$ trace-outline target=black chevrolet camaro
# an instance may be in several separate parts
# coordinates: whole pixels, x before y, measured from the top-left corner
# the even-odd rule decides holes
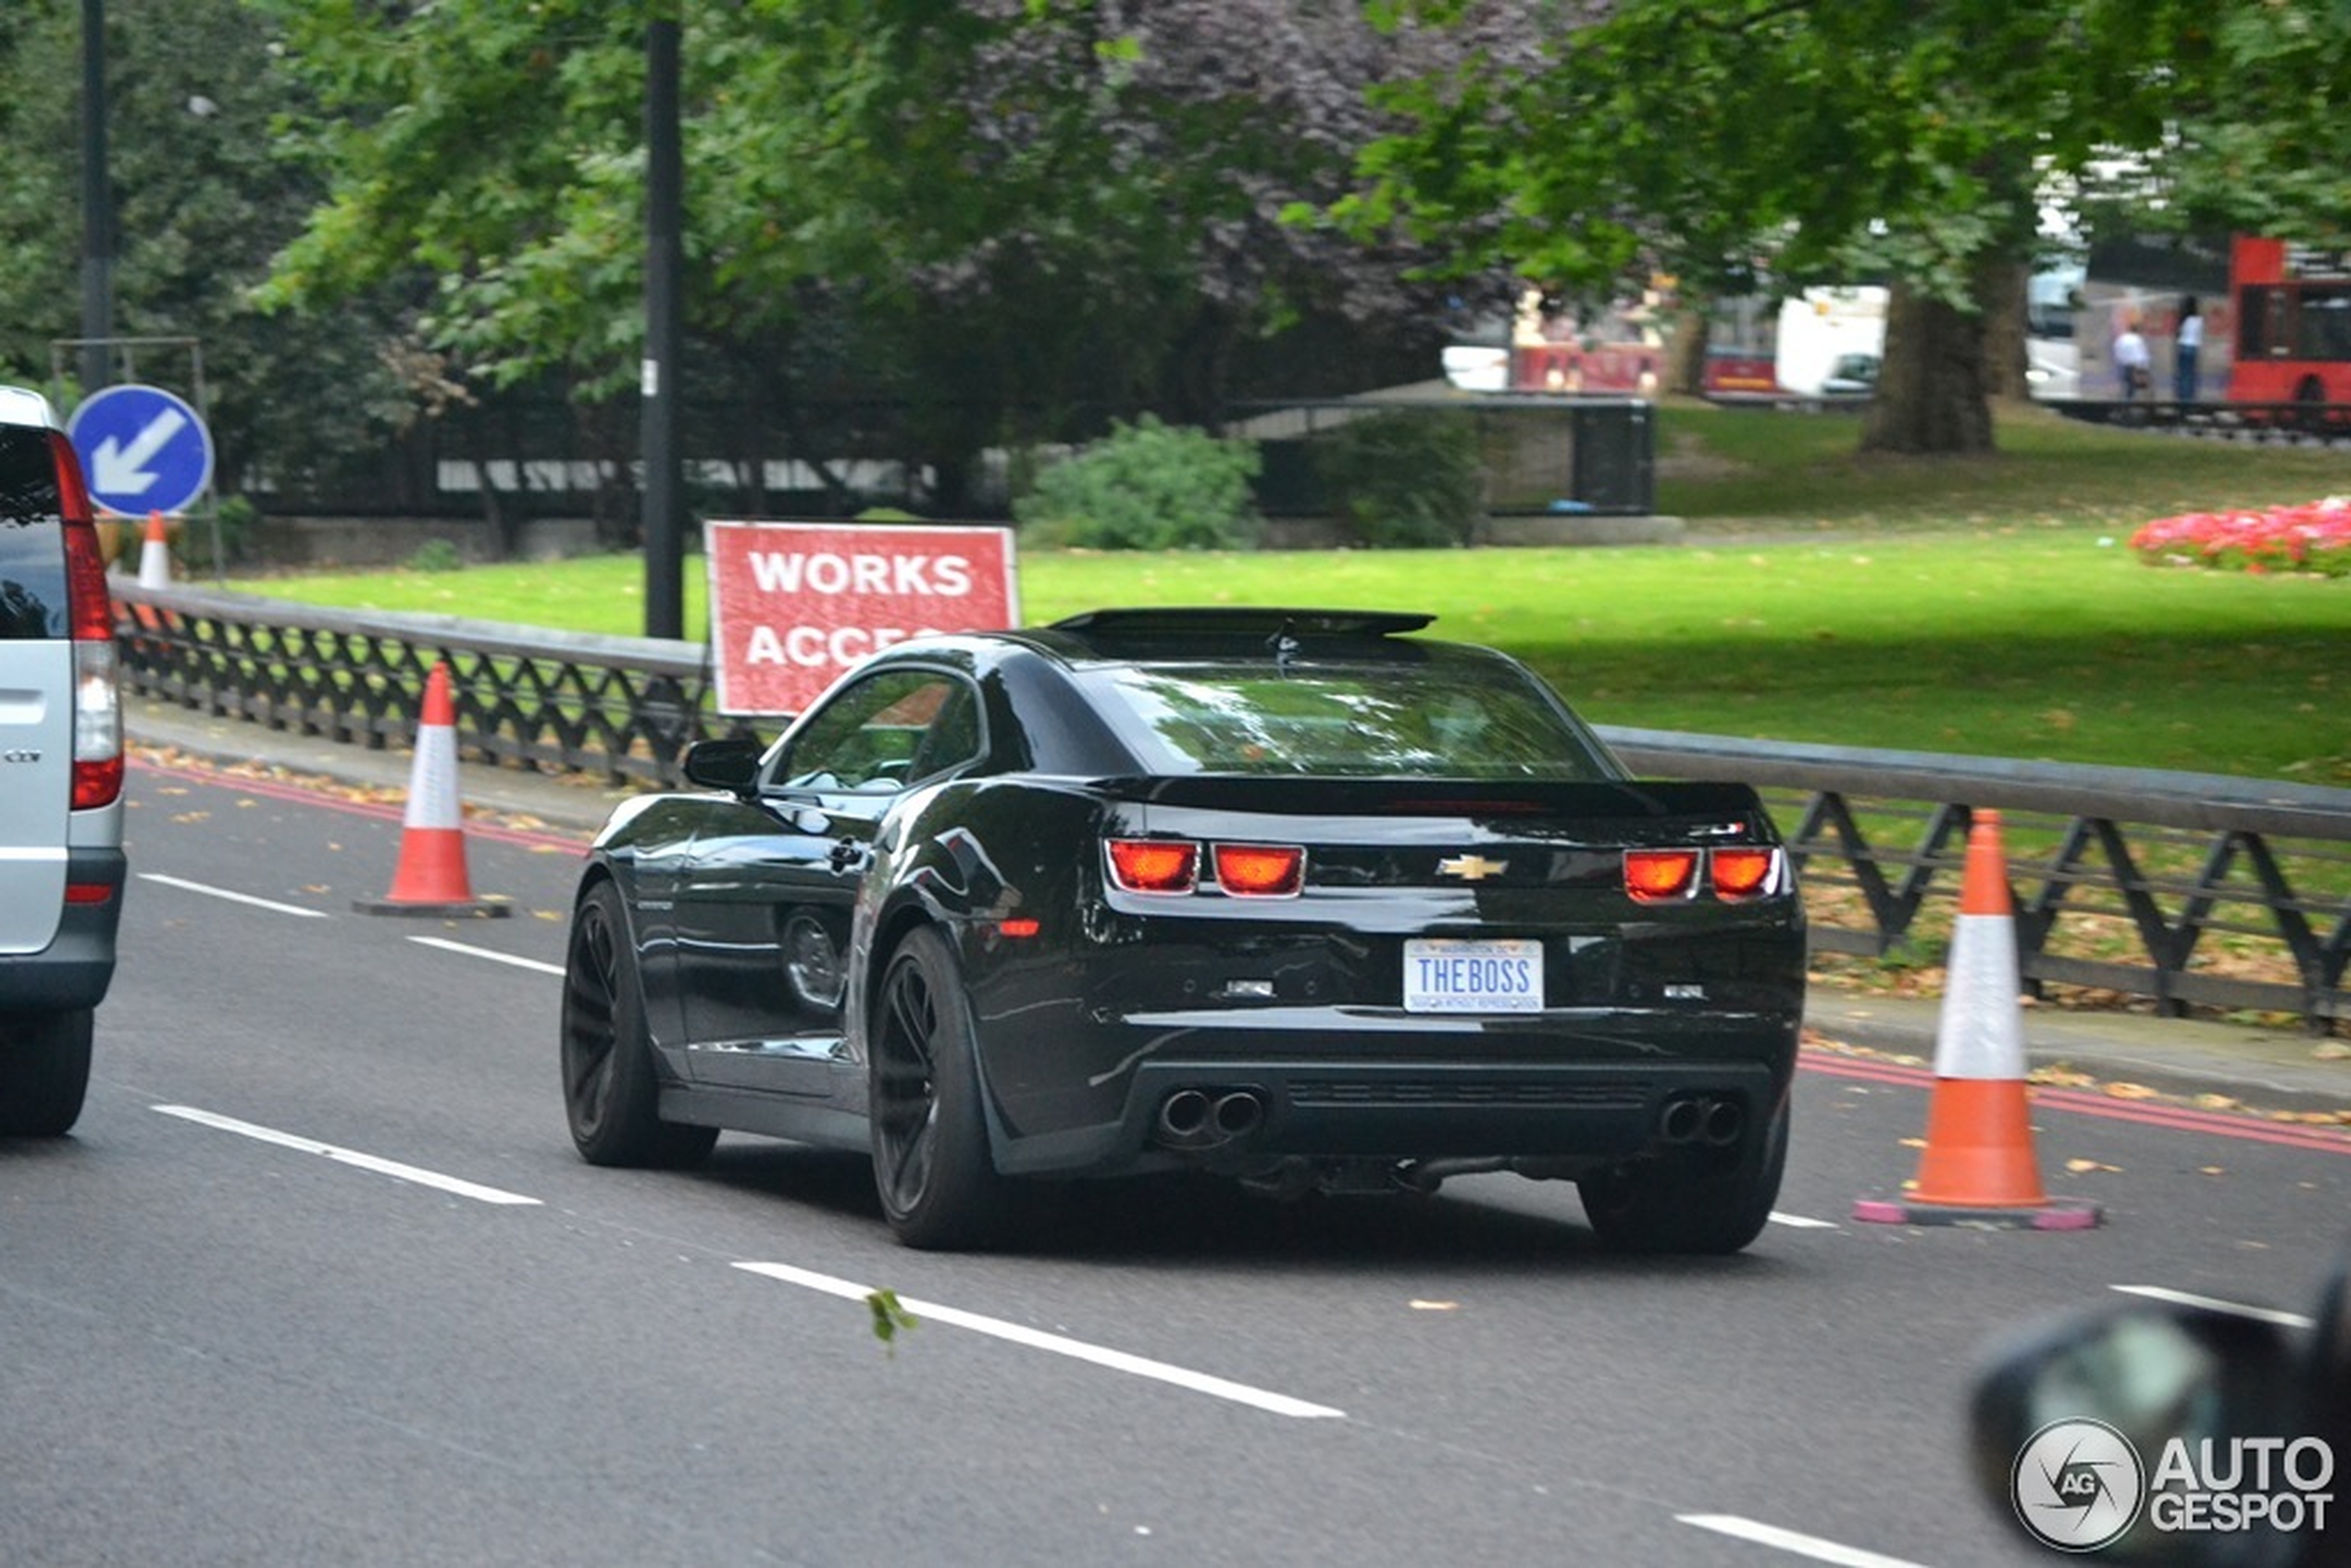
[[[1731,1252],[1760,1233],[1780,1185],[1803,985],[1804,925],[1787,852],[1747,785],[1635,779],[1544,681],[1498,652],[1418,637],[1423,615],[1224,608],[1094,611],[1043,628],[927,638],[887,650],[845,677],[775,742],[705,740],[685,759],[691,790],[627,802],[597,837],[573,909],[561,1027],[563,1093],[578,1149],[599,1165],[689,1165],[726,1129],[869,1151],[888,1222],[910,1245],[956,1248],[1014,1239],[1034,1195],[1064,1180],[1196,1169],[1273,1193],[1430,1191],[1450,1175],[1499,1170],[1576,1181],[1594,1230],[1621,1249]]]

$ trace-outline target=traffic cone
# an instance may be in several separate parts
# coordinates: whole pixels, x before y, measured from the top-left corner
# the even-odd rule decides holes
[[[454,715],[446,663],[437,664],[429,676],[417,740],[399,862],[388,897],[378,901],[355,901],[354,907],[360,913],[438,916],[506,916],[511,911],[506,903],[473,898],[467,876],[457,776]]]
[[[142,588],[168,588],[172,583],[167,526],[162,511],[150,512],[146,526],[141,553],[137,582]]]
[[[1970,828],[1960,901],[1947,972],[1925,1146],[1916,1178],[1898,1200],[1861,1200],[1853,1211],[1856,1220],[1924,1225],[1955,1224],[2050,1230],[2083,1229],[2098,1224],[2096,1204],[2046,1195],[2039,1175],[2030,1126],[2014,919],[1997,812],[1976,812]]]

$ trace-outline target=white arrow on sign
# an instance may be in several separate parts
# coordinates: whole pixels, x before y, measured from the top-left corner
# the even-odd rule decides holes
[[[139,495],[147,491],[160,477],[145,466],[189,421],[178,409],[166,408],[141,429],[127,446],[120,445],[113,436],[106,437],[93,454],[93,488],[108,494]]]

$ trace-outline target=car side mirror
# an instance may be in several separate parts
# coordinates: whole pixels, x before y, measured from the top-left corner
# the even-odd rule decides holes
[[[745,796],[753,792],[764,747],[755,738],[724,737],[698,741],[688,749],[682,762],[683,776],[690,784]]]
[[[2104,1310],[2038,1325],[1994,1347],[1976,1387],[1971,1408],[1971,1461],[1985,1500],[2041,1545],[2112,1562],[2277,1568],[2301,1562],[2317,1526],[2336,1538],[2346,1526],[2332,1515],[2333,1457],[2324,1439],[2312,1435],[2297,1343],[2274,1324],[2210,1309],[2148,1303]]]

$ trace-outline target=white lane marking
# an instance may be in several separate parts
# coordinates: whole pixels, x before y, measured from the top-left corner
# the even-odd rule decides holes
[[[1276,1414],[1306,1418],[1344,1418],[1345,1412],[1183,1368],[929,1301],[902,1297],[899,1303],[918,1320],[950,1325],[1261,1409]],[[871,1288],[782,1263],[738,1261],[733,1266],[747,1272],[862,1302],[872,1294]]]
[[[328,912],[287,904],[159,873],[138,873],[143,880],[291,915],[312,918],[326,918]]]
[[[441,938],[412,936],[408,940],[417,944],[560,977],[566,974],[564,966],[479,948]]]
[[[2307,1328],[2314,1325],[2314,1318],[2299,1313],[2259,1307],[2151,1286],[2115,1285],[2110,1288],[2116,1291],[2168,1303],[2221,1312],[2245,1318],[2294,1328]]]
[[[159,1113],[280,1147],[320,1155],[342,1164],[486,1203],[504,1205],[539,1205],[542,1201],[427,1170],[182,1105],[158,1105],[152,1108]]]
[[[1844,1568],[1922,1568],[1914,1562],[1871,1552],[1736,1516],[1719,1514],[1677,1514],[1677,1521]]]
[[[1789,1227],[1803,1229],[1833,1229],[1838,1226],[1833,1222],[1775,1211],[1768,1214],[1769,1222]]]

